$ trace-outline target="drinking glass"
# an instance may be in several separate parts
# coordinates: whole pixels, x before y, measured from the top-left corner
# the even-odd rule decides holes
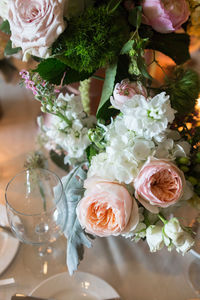
[[[52,246],[55,241],[59,238],[63,231],[66,219],[66,208],[64,199],[64,195],[62,183],[58,176],[47,169],[37,169],[25,170],[19,173],[12,178],[7,185],[5,193],[7,214],[10,226],[17,238],[24,243],[30,245],[26,256],[31,272],[35,269],[35,273],[50,274],[50,266],[51,268],[55,274],[55,267],[58,266],[57,255]],[[37,246],[38,259],[33,260],[32,253],[35,247],[32,246]],[[61,251],[60,247],[57,251]]]

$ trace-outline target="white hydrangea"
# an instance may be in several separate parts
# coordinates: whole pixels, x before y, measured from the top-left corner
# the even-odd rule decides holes
[[[136,162],[137,161],[132,160],[130,164],[129,159],[124,157],[125,153],[122,157],[119,153],[116,153],[116,155],[109,155],[108,153],[104,152],[97,155],[92,158],[91,165],[88,172],[88,177],[94,176],[98,176],[105,179],[113,181],[117,181],[121,182],[130,183],[134,177],[138,174],[138,166]]]
[[[166,139],[161,142],[162,143],[157,143],[157,145],[155,153],[155,157],[160,158],[164,158],[172,160],[174,160],[179,157],[186,157],[189,155],[191,146],[190,145],[188,142],[184,141],[179,141],[177,142],[170,138],[166,138]]]
[[[101,153],[93,158],[91,162],[91,166],[89,170],[89,177],[94,175],[111,180],[117,180],[120,182],[124,182],[127,184],[131,183],[137,175],[142,165],[151,154],[152,156],[154,149],[155,145],[152,141],[137,137],[134,132],[127,129],[124,124],[122,117],[117,117],[115,121],[112,122],[110,126],[108,126],[106,131],[105,138],[107,140],[107,144],[104,155]]]
[[[134,131],[138,136],[142,136],[146,139],[158,138],[167,128],[169,123],[173,122],[174,118],[175,110],[171,108],[169,97],[163,92],[154,97],[146,99],[143,95],[136,95],[131,99],[124,104],[121,110],[123,114],[124,123],[127,129]]]

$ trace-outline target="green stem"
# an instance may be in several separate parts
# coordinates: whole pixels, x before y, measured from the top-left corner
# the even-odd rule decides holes
[[[167,221],[161,214],[158,214],[159,219],[164,223],[164,226],[167,222]]]
[[[91,77],[95,79],[97,79],[103,81],[106,79],[102,77],[97,75],[92,75]]]

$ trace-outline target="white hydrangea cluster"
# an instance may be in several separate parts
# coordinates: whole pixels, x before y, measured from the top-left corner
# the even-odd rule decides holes
[[[128,184],[132,182],[147,159],[148,157],[153,156],[157,158],[163,158],[173,160],[180,156],[188,156],[190,149],[189,143],[180,141],[180,136],[176,131],[168,130],[168,124],[173,121],[175,112],[171,107],[169,97],[165,93],[161,93],[152,98],[146,98],[142,95],[136,95],[123,104],[121,109],[121,113],[109,126],[105,127],[105,138],[107,143],[105,151],[93,157],[89,171],[88,176],[96,175],[109,180],[115,180]]]
[[[63,95],[61,92],[58,97],[56,101],[55,105],[52,109],[55,111],[55,115],[50,115],[47,124],[43,125],[43,130],[48,138],[49,142],[60,146],[67,154],[65,158],[65,164],[70,160],[80,162],[86,160],[85,153],[85,149],[89,146],[90,142],[88,135],[88,129],[92,127],[96,124],[96,118],[93,116],[87,116],[83,109],[81,101],[80,96],[76,96],[67,94]]]

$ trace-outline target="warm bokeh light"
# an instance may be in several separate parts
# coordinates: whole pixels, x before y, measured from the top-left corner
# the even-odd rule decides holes
[[[198,100],[197,98],[197,103],[195,107],[196,111],[198,112],[197,119],[198,120],[200,121],[200,94]]]

